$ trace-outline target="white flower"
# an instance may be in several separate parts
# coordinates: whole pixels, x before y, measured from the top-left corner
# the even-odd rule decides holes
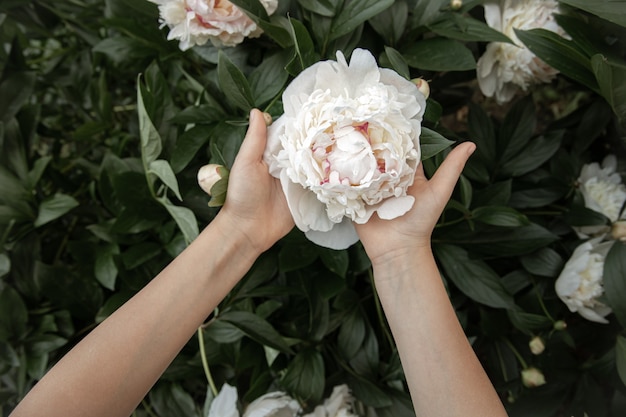
[[[198,183],[204,192],[211,196],[211,189],[222,177],[220,170],[225,169],[222,165],[214,164],[207,164],[200,168],[197,174],[197,179]]]
[[[301,409],[298,402],[283,392],[273,392],[264,395],[251,402],[244,413],[243,417],[296,417]]]
[[[525,387],[532,388],[537,387],[545,384],[546,382],[544,374],[538,369],[534,367],[530,367],[521,371],[522,381]]]
[[[594,163],[583,166],[580,176],[578,179],[579,187],[584,199],[586,207],[603,214],[612,222],[616,222],[620,217],[620,213],[624,219],[624,214],[620,212],[626,200],[626,185],[623,184],[620,175],[616,172],[617,164],[617,158],[613,155],[609,155],[603,160],[602,165]]]
[[[324,401],[324,404],[316,407],[313,412],[302,417],[356,417],[356,414],[353,414],[351,410],[352,406],[353,398],[347,385],[344,384],[334,387],[330,397]]]
[[[208,416],[206,417],[239,417],[239,412],[237,408],[237,404],[238,396],[236,388],[226,384],[224,384],[220,392],[213,400],[210,406]]]
[[[571,312],[577,312],[586,319],[600,323],[609,323],[604,317],[611,313],[611,308],[599,301],[599,297],[604,294],[603,279],[604,260],[613,242],[605,242],[601,243],[602,237],[589,240],[577,247],[556,281],[555,288],[557,295],[567,306]]]
[[[352,221],[362,224],[368,221],[375,211],[381,219],[392,219],[404,214],[413,206],[414,198],[407,195],[407,189],[413,182],[415,170],[420,161],[419,136],[421,132],[421,121],[426,105],[424,97],[412,83],[391,70],[378,67],[374,58],[367,50],[358,49],[353,52],[349,66],[341,52],[337,52],[337,61],[318,62],[304,71],[288,86],[283,95],[284,114],[268,129],[268,144],[264,157],[269,166],[271,174],[280,180],[296,225],[311,240],[319,245],[335,249],[346,248],[358,240]]]
[[[550,82],[558,72],[536,56],[519,40],[515,34],[514,29],[526,30],[540,28],[554,32],[562,36],[566,36],[565,32],[558,26],[553,16],[558,10],[558,3],[554,0],[488,0],[484,6],[486,23],[491,27],[501,32],[511,39],[515,44],[495,42],[488,44],[485,53],[477,62],[477,77],[480,89],[488,97],[494,96],[499,103],[509,102],[520,89],[525,91],[533,84]]]
[[[148,0],[154,3],[158,4],[162,23],[170,28],[167,40],[180,39],[180,49],[186,50],[196,45],[203,45],[209,40],[216,46],[235,46],[243,41],[245,37],[259,37],[262,31],[246,14],[227,0]],[[277,9],[278,0],[260,0],[269,15]]]

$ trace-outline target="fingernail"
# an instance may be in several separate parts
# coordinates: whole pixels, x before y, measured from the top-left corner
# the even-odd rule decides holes
[[[270,126],[272,123],[272,117],[269,113],[265,112],[263,112],[263,115],[266,126]]]
[[[476,144],[472,142],[468,142],[473,146],[469,146],[467,152],[470,157],[474,152],[476,149]]]
[[[256,113],[256,109],[252,109],[250,112],[249,117],[249,122],[252,123],[255,117]]]

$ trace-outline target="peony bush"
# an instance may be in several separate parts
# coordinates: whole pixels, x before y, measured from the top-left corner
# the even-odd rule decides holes
[[[134,416],[412,416],[413,412],[399,358],[372,284],[370,263],[352,228],[374,216],[391,219],[404,214],[415,203],[406,193],[418,164],[431,176],[452,146],[468,140],[478,144],[435,230],[432,248],[459,320],[511,417],[613,417],[626,415],[626,89],[626,22],[621,3],[598,0],[433,0],[89,0],[66,2],[13,0],[0,3],[0,277],[0,414],[6,415],[53,363],[102,320],[140,289],[214,218],[225,198],[229,172],[244,135],[250,109],[263,109],[270,125],[265,160],[272,175],[280,179],[297,227],[262,257],[208,319],[136,410]]]

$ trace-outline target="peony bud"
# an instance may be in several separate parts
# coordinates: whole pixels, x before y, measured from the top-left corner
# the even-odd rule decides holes
[[[272,123],[273,122],[272,117],[269,113],[265,112],[263,112],[263,116],[266,126],[270,126]]]
[[[459,10],[463,5],[463,4],[462,0],[451,0],[450,5],[451,9],[454,10]]]
[[[423,94],[425,98],[428,98],[430,94],[430,90],[429,83],[425,80],[422,78],[416,78],[411,80],[416,86],[421,93]]]
[[[223,166],[216,164],[209,164],[200,168],[197,175],[197,179],[198,183],[204,192],[205,191],[208,195],[211,195],[211,188],[223,177],[220,173],[220,168],[224,168]]]
[[[554,330],[558,331],[562,331],[566,329],[567,328],[567,324],[566,322],[562,320],[557,320],[559,321],[554,322],[553,326]]]
[[[529,343],[529,347],[531,351],[534,355],[538,355],[542,353],[545,349],[545,345],[543,340],[540,336],[536,336],[531,339]]]
[[[613,239],[622,241],[626,241],[626,220],[621,220],[614,222],[611,228],[611,234]]]
[[[530,367],[525,369],[521,371],[522,381],[525,387],[532,388],[537,387],[545,384],[546,382],[545,378],[542,372],[538,369],[534,367]]]

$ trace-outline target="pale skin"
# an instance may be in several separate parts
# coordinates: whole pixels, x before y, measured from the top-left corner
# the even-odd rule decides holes
[[[96,328],[49,371],[21,402],[9,417],[129,416],[196,330],[251,267],[256,258],[292,229],[294,225],[278,180],[270,176],[262,157],[266,141],[266,128],[261,112],[253,110],[247,135],[231,171],[227,201],[216,218],[208,225],[196,240],[141,291]],[[441,281],[430,247],[430,235],[474,145],[464,144],[454,149],[432,179],[427,181],[421,170],[410,192],[416,197],[416,204],[408,214],[392,221],[384,221],[374,218],[366,224],[357,226],[357,231],[373,265],[376,287],[398,347],[417,416],[506,416],[504,408],[476,357],[459,324]]]

